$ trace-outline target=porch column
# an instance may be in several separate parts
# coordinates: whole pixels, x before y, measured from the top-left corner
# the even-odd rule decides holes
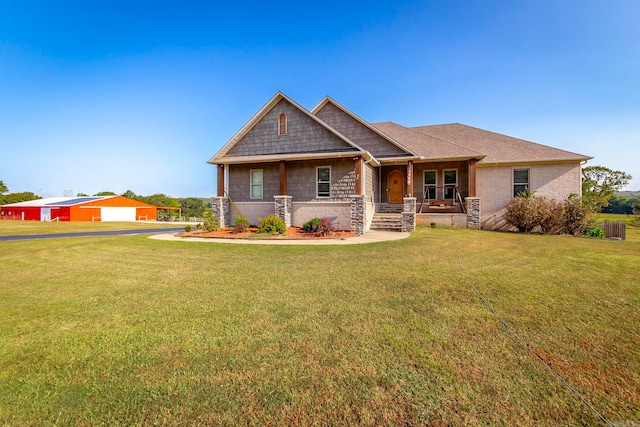
[[[408,197],[413,197],[413,163],[412,161],[408,161],[407,168],[407,190],[406,192]],[[414,211],[415,213],[415,208]]]
[[[476,166],[477,160],[475,159],[470,159],[468,162],[469,189],[469,193],[468,196],[471,197],[476,197]]]
[[[476,197],[469,197],[465,198],[467,217],[467,228],[476,230],[481,228],[481,223],[480,198]]]
[[[411,232],[415,231],[416,223],[416,197],[403,197],[403,211],[401,215],[402,219],[402,232]]]
[[[225,170],[224,165],[218,165],[217,178],[217,196],[220,197],[224,197],[225,185]]]
[[[287,193],[287,175],[286,162],[284,161],[280,161],[279,164],[279,195],[286,195]]]
[[[219,222],[218,226],[221,228],[225,228],[230,222],[229,213],[229,199],[222,196],[212,197],[212,213],[213,217],[218,218]]]
[[[282,195],[274,195],[275,209],[275,214],[278,218],[282,219],[285,223],[286,227],[290,227],[291,225],[292,196]]]
[[[355,163],[355,195],[363,195],[363,179],[364,161],[362,157],[358,157]]]

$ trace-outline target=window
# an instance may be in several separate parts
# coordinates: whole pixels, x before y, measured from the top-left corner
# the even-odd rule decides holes
[[[454,170],[444,170],[443,174],[444,190],[444,199],[448,199],[455,200],[456,193],[457,179],[457,170],[453,169]]]
[[[529,169],[513,169],[513,197],[519,196],[517,194],[524,193],[529,194]]]
[[[424,172],[424,184],[426,188],[425,198],[428,198],[428,200],[436,199],[436,180],[437,172],[434,170],[429,170]]]
[[[250,170],[250,192],[251,190],[250,197],[252,199],[263,199],[263,170]]]
[[[330,167],[317,167],[317,197],[330,197],[330,179],[331,171]]]
[[[287,134],[287,118],[286,114],[283,113],[279,115],[278,120],[278,135],[281,136],[286,136]]]

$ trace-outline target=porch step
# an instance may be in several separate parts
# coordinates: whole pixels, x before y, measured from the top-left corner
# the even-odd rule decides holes
[[[403,205],[401,204],[379,204],[377,207],[377,211],[380,213],[401,213],[403,210]]]
[[[371,230],[392,231],[402,231],[402,215],[400,214],[377,213],[374,214],[371,226]]]

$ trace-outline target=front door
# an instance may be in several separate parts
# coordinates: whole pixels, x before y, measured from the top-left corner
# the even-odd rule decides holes
[[[397,170],[389,172],[387,180],[388,204],[396,204],[403,203],[404,187],[404,177],[403,173]]]

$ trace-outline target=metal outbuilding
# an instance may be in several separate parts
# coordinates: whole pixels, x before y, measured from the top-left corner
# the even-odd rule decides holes
[[[122,196],[90,196],[88,197],[53,197],[10,204],[0,206],[0,216],[9,219],[45,221],[121,221],[156,220],[158,206],[152,205]]]

